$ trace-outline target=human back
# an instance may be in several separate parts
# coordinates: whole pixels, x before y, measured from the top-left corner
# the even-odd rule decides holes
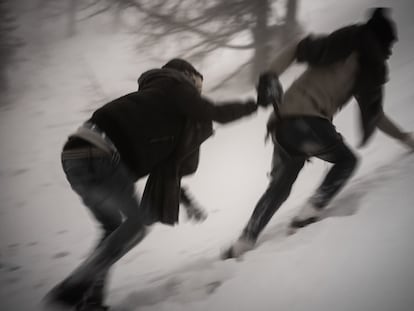
[[[336,113],[350,100],[358,69],[358,54],[354,52],[347,57],[328,66],[309,66],[301,75],[285,92],[283,103],[279,106],[279,115],[282,117],[303,115],[301,116],[315,116],[325,118],[331,120]]]
[[[184,79],[180,73],[165,69],[158,69],[143,74],[140,78],[140,86],[139,90],[116,99],[100,108],[92,115],[91,120],[106,132],[111,138],[118,149],[125,163],[134,171],[137,178],[141,177],[147,174],[160,162],[166,159],[173,151],[175,143],[183,128],[185,117],[177,108],[177,100],[183,99],[182,95],[185,94],[185,100],[192,99],[196,100],[199,96],[194,88]]]

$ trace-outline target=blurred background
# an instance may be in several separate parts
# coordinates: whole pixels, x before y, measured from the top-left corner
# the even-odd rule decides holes
[[[143,71],[161,66],[172,57],[188,58],[204,76],[204,94],[214,100],[254,97],[257,75],[268,66],[277,51],[300,33],[329,33],[344,25],[365,21],[368,9],[377,6],[391,7],[400,37],[390,61],[390,81],[387,85],[385,109],[404,129],[413,130],[414,30],[414,3],[410,0],[380,1],[376,0],[105,0],[0,0],[0,310],[37,310],[35,306],[48,289],[64,277],[85,257],[97,236],[95,223],[67,183],[60,165],[60,150],[67,137],[100,106],[111,100],[137,89],[137,79]],[[143,242],[120,261],[113,275],[109,298],[116,310],[316,310],[411,311],[414,306],[412,291],[414,287],[412,234],[414,163],[401,145],[378,133],[369,147],[357,151],[362,160],[355,178],[334,203],[333,216],[297,235],[287,238],[284,232],[285,226],[298,207],[316,188],[328,165],[317,160],[306,166],[288,199],[265,231],[258,250],[241,263],[216,261],[219,251],[237,237],[267,184],[272,150],[271,144],[264,144],[265,126],[270,110],[260,110],[256,115],[226,126],[215,126],[215,135],[202,146],[200,168],[194,176],[185,180],[196,199],[210,214],[204,224],[193,224],[183,217],[176,228],[157,225]],[[359,137],[357,111],[351,102],[334,122],[352,147],[356,147]],[[301,73],[303,67],[296,65],[280,78],[285,88]],[[142,191],[145,180],[138,182],[138,192]]]

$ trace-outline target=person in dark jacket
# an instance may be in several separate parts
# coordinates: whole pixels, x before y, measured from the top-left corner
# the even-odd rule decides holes
[[[104,105],[93,113],[92,117],[73,134],[64,145],[62,153],[62,165],[67,178],[71,186],[102,227],[103,233],[98,245],[91,253],[67,278],[52,289],[46,296],[45,303],[81,310],[106,310],[103,304],[105,282],[110,267],[145,237],[148,226],[156,222],[172,225],[178,221],[180,197],[184,205],[191,205],[191,197],[181,190],[180,182],[182,177],[194,173],[198,165],[200,144],[212,135],[212,121],[223,123],[231,122],[253,113],[258,109],[254,99],[243,102],[238,100],[216,104],[201,94],[203,76],[187,61],[180,59],[172,59],[161,68],[147,71],[138,79],[140,89]],[[141,202],[133,186],[136,181],[149,174]]]
[[[259,80],[258,97],[258,105],[273,104],[274,111],[268,123],[268,130],[274,142],[274,150],[270,184],[256,206],[239,239],[222,256],[226,258],[240,256],[245,252],[253,248],[259,235],[275,213],[287,198],[298,175],[307,160],[313,156],[333,164],[331,168],[315,193],[304,205],[290,224],[291,229],[300,228],[318,220],[324,209],[351,177],[357,165],[357,158],[354,153],[347,145],[332,123],[333,116],[354,96],[360,108],[362,136],[361,147],[368,142],[376,128],[401,142],[414,152],[414,135],[402,131],[383,111],[383,89],[387,79],[387,60],[391,54],[392,46],[397,40],[396,28],[387,9],[378,8],[373,10],[369,19],[366,23],[344,27],[326,36],[308,36],[295,42],[280,53],[270,66],[270,71],[262,74]],[[307,69],[292,84],[281,99],[282,91],[278,77],[294,60],[308,64]]]

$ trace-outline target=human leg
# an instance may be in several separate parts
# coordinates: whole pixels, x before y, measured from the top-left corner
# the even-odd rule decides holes
[[[103,240],[81,265],[62,282],[51,291],[49,297],[63,304],[71,306],[78,304],[93,287],[98,278],[104,281],[111,266],[145,236],[145,228],[134,186],[134,182],[127,169],[122,163],[113,163],[110,157],[73,159],[62,162],[71,186],[81,197],[84,203],[103,226],[105,234]]]
[[[308,130],[309,136],[305,144],[299,146],[298,150],[308,155],[309,157],[314,156],[333,164],[333,165],[315,192],[302,208],[299,213],[293,220],[291,226],[294,227],[302,227],[317,220],[319,217],[323,208],[326,207],[333,198],[343,187],[352,175],[357,165],[357,158],[349,147],[344,142],[340,134],[336,132],[335,127],[327,120],[316,118],[305,118],[302,125]]]
[[[302,156],[290,156],[281,146],[276,143],[274,148],[272,165],[271,178],[270,182],[266,190],[259,200],[239,239],[223,254],[223,258],[229,258],[238,257],[247,251],[253,248],[258,237],[278,209],[288,197],[291,191],[293,185],[300,171],[303,167],[306,158]]]

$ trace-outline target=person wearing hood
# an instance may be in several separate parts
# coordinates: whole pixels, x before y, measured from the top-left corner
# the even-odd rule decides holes
[[[237,100],[215,104],[209,99],[201,95],[203,76],[187,61],[177,58],[169,61],[161,69],[153,69],[143,73],[138,80],[139,90],[114,100],[97,109],[92,115],[65,143],[61,156],[63,169],[72,188],[81,198],[84,204],[102,227],[103,234],[97,246],[91,253],[70,275],[48,292],[45,298],[46,304],[91,311],[106,310],[104,303],[104,290],[108,272],[111,266],[146,236],[148,226],[156,222],[173,225],[178,221],[180,199],[185,206],[191,206],[191,196],[181,188],[181,178],[197,171],[200,145],[213,134],[212,122],[228,123],[249,115],[258,110],[254,100],[241,101]],[[141,201],[135,190],[134,183],[149,174]],[[200,214],[199,210],[192,210],[193,215]]]
[[[274,110],[268,122],[268,132],[274,143],[274,149],[271,176],[269,186],[258,202],[248,222],[237,241],[221,255],[225,258],[238,257],[254,247],[258,237],[278,209],[289,196],[292,186],[307,160],[312,157],[316,157],[333,165],[314,194],[310,197],[290,223],[290,228],[295,230],[318,220],[326,207],[347,182],[354,172],[358,162],[357,157],[334,127],[331,120],[353,97],[359,105],[362,137],[360,146],[365,146],[377,128],[414,151],[414,134],[402,131],[383,111],[383,98],[384,86],[387,81],[387,61],[392,52],[392,46],[397,40],[396,26],[389,16],[389,9],[383,8],[372,9],[367,23],[350,25],[339,29],[328,35],[315,36],[311,35],[295,41],[279,53],[270,66],[269,70],[260,75],[258,89],[258,105],[262,106],[273,105]],[[284,94],[278,78],[294,61],[307,64],[307,68],[291,85]]]

